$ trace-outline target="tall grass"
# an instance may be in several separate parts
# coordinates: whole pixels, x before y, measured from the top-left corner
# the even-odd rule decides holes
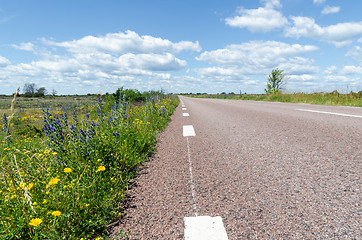
[[[111,96],[100,98],[96,106],[87,108],[80,106],[73,111],[66,111],[46,109],[28,116],[14,116],[12,120],[5,114],[3,118],[0,148],[0,236],[4,239],[86,239],[106,236],[106,226],[121,214],[119,203],[124,197],[124,192],[136,166],[146,160],[149,155],[153,153],[158,132],[166,127],[170,116],[179,102],[177,98],[160,96],[156,97],[150,97],[142,104],[138,106],[126,101],[125,97],[121,95],[119,100],[115,101]],[[17,127],[27,121],[24,117],[33,119],[33,125],[37,130],[41,120],[43,127],[39,134],[28,136],[22,131],[17,131]],[[14,119],[19,121],[16,126]],[[42,119],[35,117],[42,115]]]
[[[328,105],[336,105],[347,106],[362,107],[362,91],[355,93],[351,92],[347,94],[341,94],[336,91],[329,93],[309,93],[311,94],[303,93],[297,93],[289,94],[283,93],[271,94],[265,95],[267,94],[213,94],[191,95],[194,97],[210,98],[229,99],[249,100],[260,101],[288,102],[295,103],[321,104]]]

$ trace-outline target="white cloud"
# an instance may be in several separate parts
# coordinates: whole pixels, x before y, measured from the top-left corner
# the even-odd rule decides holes
[[[29,42],[27,43],[22,43],[19,45],[14,44],[12,45],[11,46],[17,49],[21,50],[30,51],[34,51],[34,44]]]
[[[348,65],[349,66],[344,66],[341,72],[342,74],[351,75],[358,74],[362,74],[362,66],[358,66]]]
[[[294,26],[286,29],[285,36],[298,38],[301,37],[307,37],[320,40],[326,42],[331,43],[338,47],[343,47],[348,45],[353,42],[354,38],[362,34],[362,22],[352,22],[340,23],[335,25],[331,25],[326,27],[322,27],[316,24],[314,18],[304,17],[292,17],[293,23],[294,21]]]
[[[163,71],[178,70],[185,67],[187,63],[183,60],[178,59],[173,55],[171,53],[167,53],[162,55],[158,54],[139,54],[137,55],[130,53],[123,55],[119,58],[120,62],[124,62],[128,67],[145,69],[155,71]]]
[[[290,44],[274,41],[252,41],[246,43],[230,45],[223,49],[219,49],[212,51],[206,51],[196,58],[198,60],[214,64],[231,65],[245,68],[245,72],[257,74],[261,72],[265,73],[265,69],[267,69],[275,67],[286,60],[285,58],[317,50],[317,46],[308,45]]]
[[[315,4],[319,4],[317,5],[322,4],[326,1],[324,0],[313,0],[314,5]]]
[[[338,69],[337,66],[333,65],[328,67],[327,67],[325,71],[323,72],[326,74],[330,74],[328,75],[335,73],[336,73],[337,69]]]
[[[173,80],[169,71],[176,71],[184,68],[188,63],[184,60],[177,58],[176,54],[182,51],[200,51],[201,47],[198,42],[183,41],[175,42],[165,39],[149,36],[140,36],[134,32],[128,31],[124,33],[112,33],[99,37],[89,36],[71,41],[59,42],[42,39],[38,45],[31,43],[24,43],[12,46],[17,49],[31,51],[40,59],[27,63],[20,63],[13,66],[5,57],[0,57],[0,72],[2,87],[11,88],[12,85],[21,86],[26,82],[33,82],[40,86],[44,86],[48,89],[54,88],[63,93],[86,93],[95,89],[102,89],[102,91],[114,91],[114,87],[124,86],[128,88],[136,88],[140,90],[155,89]]]
[[[183,51],[201,51],[201,48],[198,42],[183,41],[174,43],[166,39],[159,38],[146,35],[141,36],[132,31],[127,31],[124,33],[110,33],[104,36],[99,37],[91,36],[87,36],[77,40],[61,42],[45,41],[47,45],[52,45],[65,48],[72,53],[91,52],[103,52],[115,54],[130,53],[128,52],[137,53],[159,53],[170,52],[177,53]]]
[[[4,67],[10,65],[10,62],[7,58],[0,56],[0,67]]]
[[[238,11],[239,16],[228,18],[225,19],[226,24],[233,27],[246,28],[252,32],[266,32],[271,31],[275,29],[284,27],[288,22],[287,18],[286,18],[278,11],[274,9],[282,7],[279,0],[265,0],[267,1],[262,1],[265,5],[265,7],[260,7],[256,9],[248,9],[240,8]]]
[[[309,82],[315,80],[316,78],[315,76],[308,74],[303,74],[301,75],[288,75],[288,80],[296,82],[296,81],[298,82],[302,81],[303,82]]]
[[[281,42],[271,41],[253,41],[244,43],[226,46],[225,48],[212,51],[206,51],[201,54],[196,59],[200,61],[204,61],[215,65],[210,67],[194,69],[201,79],[206,79],[223,89],[222,85],[236,87],[236,89],[240,88],[240,83],[247,85],[248,84],[254,85],[253,90],[261,87],[266,87],[261,83],[255,86],[255,79],[250,79],[251,76],[266,79],[266,75],[275,67],[279,67],[284,70],[286,74],[302,75],[319,72],[319,67],[315,64],[314,60],[301,57],[298,56],[319,49],[315,46],[309,45],[289,44]]]
[[[316,64],[314,60],[300,57],[293,57],[295,58],[290,58],[288,61],[284,62],[279,65],[279,69],[285,70],[284,71],[284,73],[290,75],[296,75],[317,73],[319,72],[319,68]]]
[[[352,49],[347,52],[345,56],[348,57],[349,57],[361,64],[362,64],[362,48],[359,46],[354,46]]]
[[[325,6],[321,13],[324,15],[329,14],[338,13],[340,10],[340,6]]]

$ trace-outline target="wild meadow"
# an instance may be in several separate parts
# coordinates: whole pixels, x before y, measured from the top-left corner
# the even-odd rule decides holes
[[[145,161],[154,151],[158,132],[166,127],[171,115],[178,104],[178,98],[174,96],[167,96],[161,93],[144,95],[142,101],[132,101],[121,88],[116,94],[98,96],[97,100],[87,106],[80,105],[56,106],[48,108],[17,110],[13,101],[11,109],[2,112],[0,143],[0,239],[106,239],[107,225],[121,216],[122,200],[124,200],[128,182],[134,173],[136,166]]]
[[[236,94],[232,93],[226,94],[227,93],[215,94],[197,94],[191,95],[192,97],[203,98],[233,99],[245,100],[264,101],[282,102],[301,103],[329,105],[351,106],[358,107],[362,107],[362,90],[356,93],[352,92],[344,94],[340,93],[337,90],[329,93],[320,92],[318,93],[305,93],[301,92],[297,93],[283,93],[281,92],[273,94]]]

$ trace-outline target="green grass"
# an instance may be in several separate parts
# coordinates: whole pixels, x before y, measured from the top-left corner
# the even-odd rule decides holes
[[[312,94],[301,93],[287,94],[281,93],[273,95],[259,94],[211,94],[191,95],[192,97],[203,98],[233,99],[244,100],[264,101],[277,102],[303,103],[313,104],[330,105],[351,106],[358,107],[362,107],[362,91],[357,93],[341,94],[336,91],[329,93],[310,93]]]
[[[121,205],[128,182],[133,175],[135,167],[145,161],[154,151],[158,132],[166,127],[171,115],[178,103],[178,98],[162,96],[152,97],[147,101],[137,105],[120,100],[117,105],[113,96],[109,94],[96,104],[66,109],[56,108],[44,111],[33,109],[21,112],[15,109],[7,112],[6,122],[2,121],[0,139],[0,236],[4,239],[93,239],[97,237],[106,237],[106,226],[122,214]]]

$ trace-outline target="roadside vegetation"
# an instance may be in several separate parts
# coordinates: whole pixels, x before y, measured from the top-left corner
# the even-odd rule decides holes
[[[133,175],[136,167],[147,159],[154,151],[158,132],[166,127],[171,115],[178,104],[178,97],[160,92],[149,92],[141,93],[136,90],[118,89],[116,93],[96,97],[91,96],[81,104],[69,101],[66,105],[54,104],[46,108],[41,104],[40,108],[19,106],[16,101],[9,101],[9,109],[1,109],[0,158],[0,239],[83,239],[101,239],[106,235],[107,225],[121,216],[122,203],[128,182]]]
[[[328,93],[323,92],[309,93],[297,92],[299,93],[284,93],[283,90],[285,90],[287,76],[283,73],[284,71],[277,68],[272,70],[271,74],[268,77],[267,86],[265,90],[265,94],[242,94],[240,90],[240,94],[230,93],[211,94],[203,93],[191,94],[193,93],[187,94],[193,97],[202,98],[234,99],[241,100],[267,101],[274,102],[306,103],[310,104],[331,105],[351,106],[358,107],[362,107],[362,91],[356,92],[352,92],[345,94],[341,94],[336,90],[332,92]]]
[[[237,94],[233,93],[207,94],[192,94],[188,96],[199,98],[209,98],[228,99],[245,100],[262,101],[279,102],[302,103],[314,104],[327,105],[352,106],[357,107],[362,107],[362,91],[356,92],[351,92],[347,94],[342,94],[337,91],[332,92],[328,93],[321,92],[317,93],[293,93],[289,94],[280,92],[275,94]]]

